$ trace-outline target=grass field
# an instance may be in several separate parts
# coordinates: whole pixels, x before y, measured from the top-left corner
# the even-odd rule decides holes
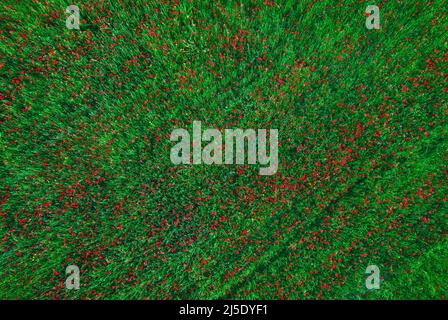
[[[448,294],[448,161],[448,74],[448,4],[444,1],[301,1],[210,1],[2,0],[0,16],[0,299],[445,299]],[[279,129],[279,167],[276,175],[259,176],[259,165],[172,165],[170,133],[178,127],[191,131],[194,120],[201,121],[203,128]],[[380,6],[380,30],[367,30],[365,10],[368,4]],[[365,283],[368,265],[378,265],[381,275],[381,289],[367,290]],[[80,30],[66,28],[66,7],[72,4],[80,7]],[[65,269],[76,264],[80,271],[80,290],[67,290]]]

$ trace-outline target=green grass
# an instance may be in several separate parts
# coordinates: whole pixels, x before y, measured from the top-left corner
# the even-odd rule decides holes
[[[141,1],[5,1],[0,6],[0,299],[443,299],[447,297],[447,185],[448,175],[447,102],[447,21],[445,1],[376,1],[243,1],[241,6],[232,1],[155,2]],[[181,127],[191,131],[194,119],[202,121],[202,127],[279,129],[279,171],[273,176],[258,176],[258,166],[174,166],[170,161],[170,131]],[[366,30],[364,9],[371,3],[381,7],[381,30]],[[65,268],[72,263],[81,268],[81,290],[70,291],[65,288]],[[380,290],[370,291],[365,288],[366,266],[379,265],[382,279]],[[81,30],[67,30],[65,8],[72,3],[81,7]]]

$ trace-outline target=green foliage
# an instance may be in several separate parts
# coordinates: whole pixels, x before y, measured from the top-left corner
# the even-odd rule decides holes
[[[0,299],[219,299],[436,299],[447,298],[447,199],[448,157],[446,85],[447,19],[444,1],[381,1],[381,30],[367,30],[364,25],[366,3],[350,1],[192,1],[79,1],[82,30],[68,30],[65,25],[67,1],[5,1],[1,3],[0,28]],[[272,176],[258,176],[258,166],[174,166],[170,161],[170,131],[182,127],[192,132],[192,120],[202,120],[203,127],[279,129],[279,172]],[[381,267],[382,289],[369,292],[365,287],[365,268],[372,263]],[[81,290],[70,291],[65,288],[65,268],[72,263],[81,268]]]

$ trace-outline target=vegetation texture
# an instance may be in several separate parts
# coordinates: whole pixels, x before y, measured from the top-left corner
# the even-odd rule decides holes
[[[246,1],[2,0],[0,14],[0,299],[445,299],[448,293],[448,255],[447,232],[448,210],[447,63],[448,7],[446,1],[364,1],[320,0]],[[170,160],[170,132],[178,127],[191,130],[193,120],[202,121],[203,128],[279,129],[279,171],[273,176],[260,176],[258,165],[173,165]],[[81,289],[67,290],[65,268],[73,263],[81,269]],[[366,290],[366,267],[377,264],[381,273],[381,289]],[[380,6],[380,30],[367,30],[365,8],[371,4]],[[66,28],[66,7],[72,4],[80,7],[80,30]]]

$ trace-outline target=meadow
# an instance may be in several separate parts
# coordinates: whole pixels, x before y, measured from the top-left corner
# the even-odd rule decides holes
[[[448,294],[447,194],[448,188],[447,94],[448,90],[448,6],[444,0],[404,1],[288,0],[212,1],[2,0],[0,14],[0,299],[445,299]],[[177,128],[191,128],[193,121],[201,121],[205,129],[278,129],[278,169],[274,175],[259,175],[260,165],[174,165],[170,160],[170,133]],[[365,8],[372,3],[380,7],[381,29],[367,30]],[[80,267],[80,290],[67,290],[65,269],[70,265]],[[381,273],[381,289],[366,289],[367,266],[377,265]],[[66,9],[72,3],[80,8],[80,30],[66,28]]]

